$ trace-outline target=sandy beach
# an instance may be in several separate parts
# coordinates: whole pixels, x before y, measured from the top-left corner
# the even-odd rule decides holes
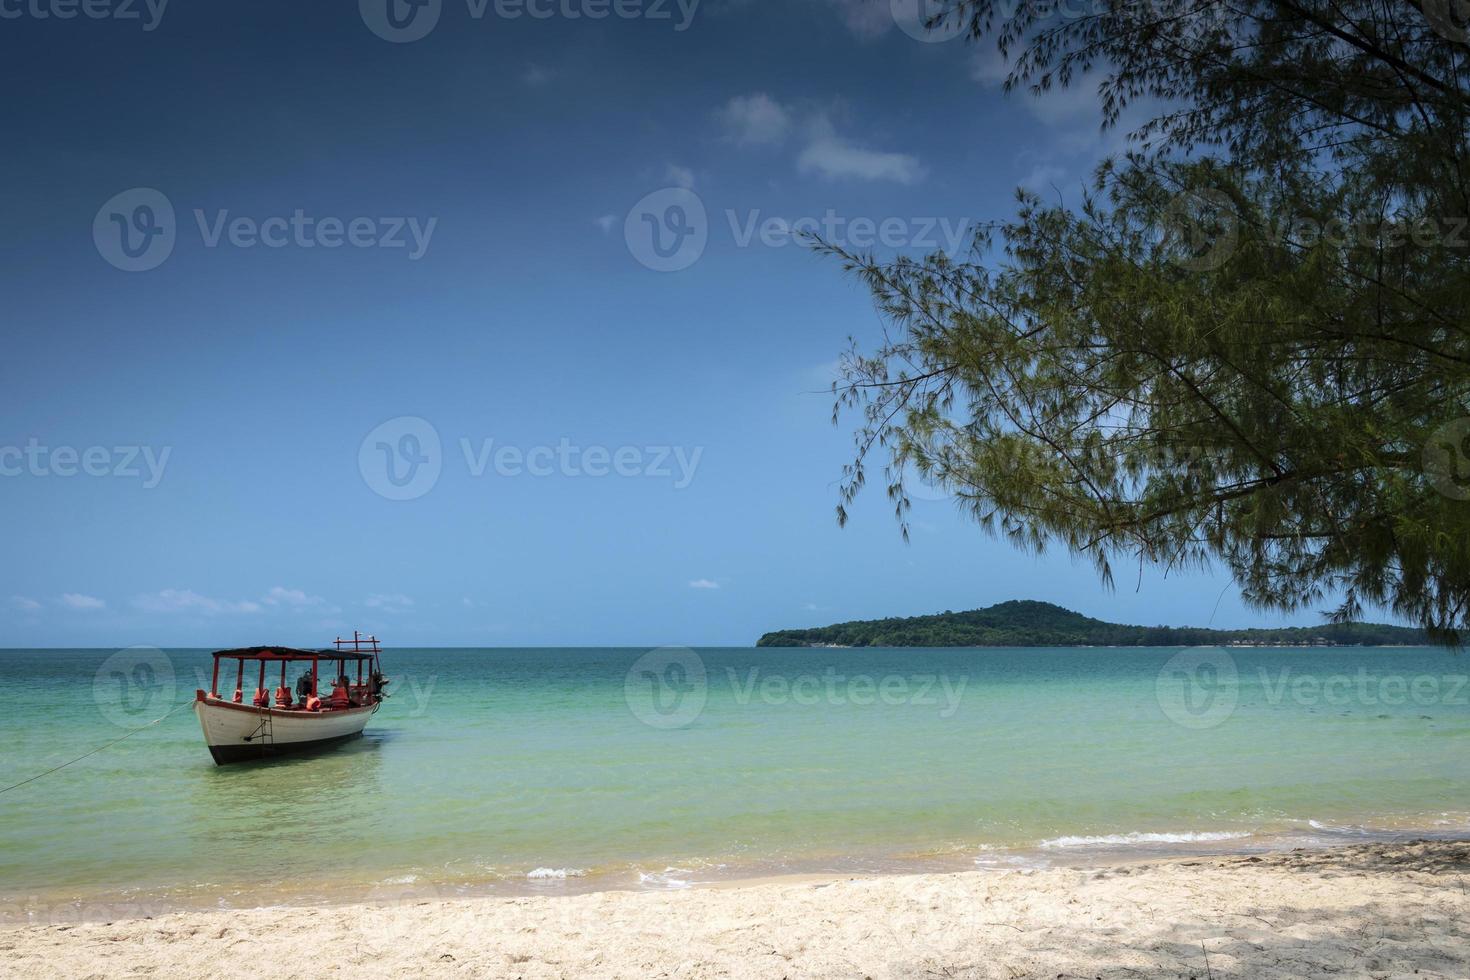
[[[383,901],[332,907],[193,912],[132,921],[11,928],[0,931],[0,972],[8,976],[85,977],[435,976],[456,977],[1105,977],[1462,977],[1470,975],[1470,843],[1417,842],[1239,857],[1184,859],[1096,868],[760,882],[671,893],[606,892],[561,898]]]

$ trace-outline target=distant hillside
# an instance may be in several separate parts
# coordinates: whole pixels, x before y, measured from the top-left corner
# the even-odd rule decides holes
[[[1221,630],[1190,627],[1148,627],[1114,624],[1087,617],[1053,604],[1035,601],[1009,601],[983,609],[915,617],[848,622],[814,629],[782,630],[763,635],[756,645],[762,647],[840,646],[957,647],[1028,647],[1092,645],[1143,646],[1187,646],[1239,644],[1286,645],[1414,645],[1428,643],[1422,630],[1388,625],[1350,624],[1274,629]]]

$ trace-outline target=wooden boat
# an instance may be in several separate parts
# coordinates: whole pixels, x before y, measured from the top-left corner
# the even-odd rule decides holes
[[[355,632],[351,640],[336,639],[332,650],[306,650],[271,646],[215,651],[211,691],[197,690],[194,708],[213,760],[220,765],[326,748],[360,736],[368,720],[380,708],[388,681],[382,674],[378,639]],[[235,685],[228,697],[219,693],[222,665],[228,677],[229,661],[235,661]],[[257,683],[252,699],[246,700],[243,684],[249,679]],[[322,669],[335,671],[330,680],[321,676]],[[278,683],[273,692],[267,688],[267,680]],[[303,665],[298,674],[291,665]]]

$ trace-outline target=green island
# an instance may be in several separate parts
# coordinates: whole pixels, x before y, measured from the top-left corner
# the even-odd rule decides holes
[[[1425,645],[1428,641],[1423,630],[1390,625],[1347,623],[1272,629],[1214,629],[1194,627],[1136,626],[1104,622],[1047,602],[1015,600],[976,610],[911,617],[847,622],[819,628],[781,630],[764,634],[757,643],[758,647],[840,646],[845,647],[1024,647],[1085,646],[1340,646]]]

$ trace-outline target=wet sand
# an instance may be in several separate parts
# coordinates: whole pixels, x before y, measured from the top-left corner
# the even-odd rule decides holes
[[[0,928],[0,975],[62,977],[444,976],[449,977],[1006,977],[1461,977],[1470,975],[1470,842],[1420,841],[1244,856],[1175,859],[1098,867],[825,879],[779,879],[668,893],[601,892],[563,897],[392,900],[384,893],[357,905],[192,912],[100,923]]]
[[[664,893],[604,892],[558,898],[380,901],[334,907],[199,911],[107,923],[58,924],[0,929],[0,974],[26,977],[295,977],[318,976],[570,977],[1242,977],[1470,977],[1470,842],[1407,842],[1237,857],[1189,858],[1102,867],[815,880],[806,877]]]

